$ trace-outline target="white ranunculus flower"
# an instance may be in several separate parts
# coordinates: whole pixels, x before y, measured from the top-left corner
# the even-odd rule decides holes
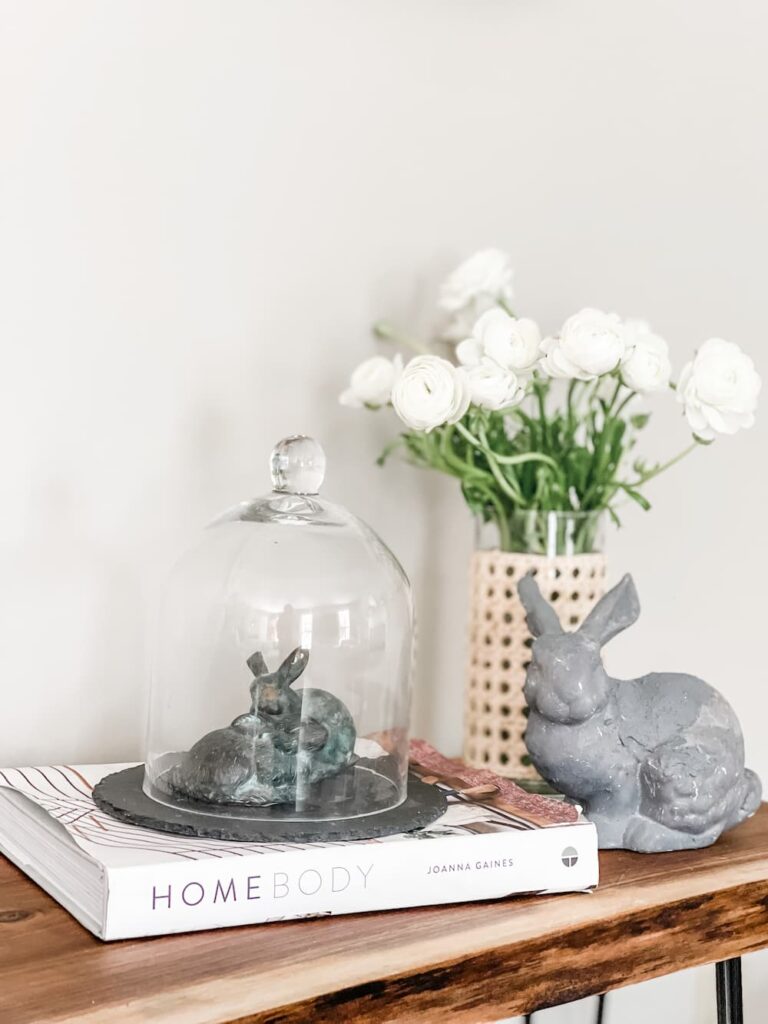
[[[677,399],[684,404],[686,417],[694,435],[706,441],[713,440],[717,434],[734,434],[738,429],[752,426],[758,397],[761,387],[761,379],[751,359],[735,343],[712,337],[702,344],[691,361],[682,369],[677,387]]]
[[[352,373],[349,386],[339,397],[340,404],[358,409],[367,406],[380,406],[388,404],[391,399],[392,388],[403,366],[402,357],[398,354],[391,360],[383,356],[374,356],[361,363]]]
[[[455,352],[457,360],[463,366],[468,367],[477,366],[480,362],[483,356],[483,349],[479,342],[473,338],[466,338],[457,345]]]
[[[672,371],[668,345],[665,339],[651,331],[649,325],[641,320],[629,320],[624,323],[625,328],[626,352],[621,369],[622,378],[627,386],[640,393],[645,393],[663,390],[668,387]]]
[[[567,319],[557,336],[545,339],[541,345],[544,355],[540,364],[543,370],[552,377],[592,380],[615,369],[625,355],[626,348],[624,326],[617,314],[608,314],[598,310],[587,308]]]
[[[479,363],[466,369],[472,402],[494,412],[520,403],[526,395],[525,388],[514,371],[505,369],[489,358],[483,358]]]
[[[399,417],[410,429],[427,432],[446,423],[455,423],[466,413],[471,399],[465,370],[436,355],[420,355],[408,362],[395,382],[392,393],[392,403]]]
[[[490,248],[477,252],[459,265],[448,277],[441,286],[439,301],[440,307],[450,313],[456,313],[470,306],[479,299],[490,299],[494,302],[501,300],[511,302],[513,296],[512,283],[514,274],[509,255],[498,249]]]
[[[441,331],[442,340],[452,343],[457,343],[471,335],[474,326],[481,315],[490,309],[499,308],[497,300],[488,296],[478,296],[475,300],[465,307],[452,315]]]
[[[505,369],[521,373],[530,372],[539,360],[541,339],[538,326],[533,320],[515,318],[499,307],[486,312],[479,319],[473,328],[473,337],[480,345],[484,354]]]

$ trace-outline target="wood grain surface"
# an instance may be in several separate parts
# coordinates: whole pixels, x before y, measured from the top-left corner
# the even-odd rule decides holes
[[[452,1022],[467,1024],[491,1021],[768,946],[768,805],[763,805],[756,816],[704,851],[651,855],[614,852],[601,855],[601,884],[595,893],[525,898],[230,929],[102,945],[14,867],[0,857],[0,1021],[4,1024],[145,1024],[298,1024],[302,1022]]]

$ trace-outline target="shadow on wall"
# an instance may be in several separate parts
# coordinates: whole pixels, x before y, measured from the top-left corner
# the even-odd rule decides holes
[[[429,739],[448,756],[459,756],[462,747],[467,643],[467,604],[469,559],[472,543],[472,520],[454,481],[428,472],[419,472],[422,483],[419,488],[421,535],[413,581],[416,601],[417,640],[412,721],[412,734]]]

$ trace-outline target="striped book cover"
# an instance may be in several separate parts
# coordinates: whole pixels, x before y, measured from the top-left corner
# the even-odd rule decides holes
[[[500,898],[518,893],[580,891],[594,887],[599,879],[595,828],[561,800],[527,793],[511,782],[445,758],[421,740],[412,742],[410,767],[426,782],[441,787],[448,799],[448,811],[430,827],[405,834],[355,842],[305,843],[241,843],[170,835],[121,823],[95,807],[90,791],[99,779],[128,765],[49,766],[0,770],[0,850],[98,936],[108,940],[290,919]]]

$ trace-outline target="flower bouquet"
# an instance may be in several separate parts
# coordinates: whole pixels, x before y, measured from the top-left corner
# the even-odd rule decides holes
[[[646,484],[698,447],[752,424],[761,382],[751,360],[734,343],[713,337],[702,344],[673,384],[668,345],[647,323],[587,308],[569,317],[557,332],[543,338],[536,322],[514,313],[511,263],[505,253],[490,249],[475,254],[448,277],[439,294],[445,322],[428,345],[381,322],[373,329],[377,337],[411,354],[377,355],[358,365],[340,399],[344,405],[367,409],[393,408],[404,427],[379,458],[380,464],[397,448],[413,463],[455,477],[479,524],[478,547],[471,560],[469,652],[466,694],[464,757],[469,764],[518,778],[536,779],[525,745],[526,710],[523,689],[532,644],[514,582],[532,570],[566,628],[578,627],[602,591],[606,571],[601,529],[607,514],[618,524],[621,501],[634,501],[647,510]],[[677,399],[693,436],[689,443],[663,461],[650,462],[637,453],[637,443],[649,419],[647,397]]]
[[[456,477],[470,510],[498,530],[498,546],[504,551],[546,551],[539,513],[572,513],[569,549],[576,553],[593,550],[596,513],[606,511],[618,525],[622,498],[649,509],[645,485],[699,446],[752,425],[761,381],[751,359],[735,343],[714,337],[704,341],[673,383],[668,343],[645,322],[589,308],[571,315],[557,332],[543,338],[536,322],[513,312],[512,266],[506,253],[493,249],[478,252],[458,267],[442,285],[439,302],[447,320],[431,344],[412,339],[384,322],[374,327],[376,337],[413,352],[407,362],[401,353],[371,356],[356,368],[339,400],[346,406],[371,409],[392,407],[405,427],[379,458],[381,465],[394,450],[401,448],[412,463]],[[665,461],[650,463],[636,453],[637,441],[650,416],[640,400],[653,393],[677,397],[693,436],[691,443]]]

